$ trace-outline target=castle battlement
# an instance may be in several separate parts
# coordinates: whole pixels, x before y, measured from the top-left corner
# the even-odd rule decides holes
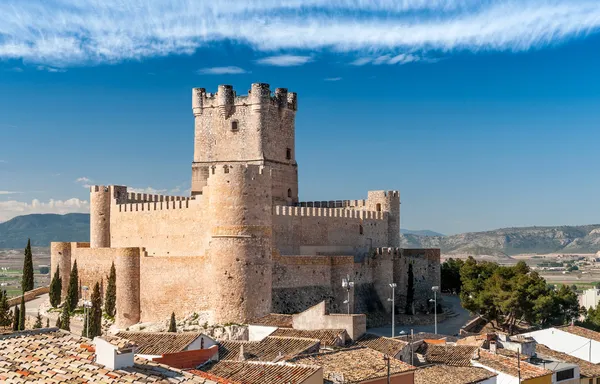
[[[193,195],[192,197],[186,196],[177,196],[169,195],[149,194],[143,193],[127,192],[127,203],[146,202],[164,202],[185,201],[194,200],[195,198]]]
[[[117,205],[119,212],[130,212],[151,211],[168,210],[183,209],[190,208],[190,199],[185,200],[177,200],[154,202],[125,203]]]
[[[358,219],[387,220],[387,212],[382,212],[359,210],[340,208],[327,208],[305,207],[283,206],[273,206],[273,214],[280,216],[300,216],[323,217],[353,218]]]
[[[285,88],[277,88],[273,94],[268,84],[262,83],[253,83],[247,95],[238,96],[236,92],[231,85],[219,85],[217,93],[208,93],[205,88],[194,88],[192,92],[193,94],[193,108],[194,114],[202,114],[202,109],[213,108],[219,108],[228,109],[235,106],[268,105],[292,111],[297,111],[297,94],[289,91]]]

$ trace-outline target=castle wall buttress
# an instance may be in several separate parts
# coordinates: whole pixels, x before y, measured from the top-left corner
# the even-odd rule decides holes
[[[116,317],[115,322],[118,327],[125,328],[139,322],[141,317],[140,294],[140,268],[141,248],[121,248],[117,250],[115,263],[116,275]]]
[[[228,165],[214,169],[208,180],[208,186],[210,198],[211,238],[209,248],[209,271],[214,280],[213,284],[211,305],[214,323],[225,323],[232,322],[243,323],[270,313],[271,309],[272,279],[272,255],[271,174],[268,168],[252,165]]]
[[[59,273],[62,281],[61,297],[65,298],[68,290],[70,272],[71,270],[71,250],[72,244],[68,242],[51,242],[51,276],[53,277],[57,269],[59,269]]]

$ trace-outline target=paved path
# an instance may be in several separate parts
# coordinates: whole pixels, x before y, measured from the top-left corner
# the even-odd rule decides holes
[[[446,335],[457,335],[459,332],[461,327],[467,323],[472,317],[460,304],[460,297],[453,295],[444,295],[444,302],[447,308],[449,306],[456,316],[449,318],[442,322],[438,323],[438,333]],[[415,332],[413,333],[424,332],[434,333],[434,324],[428,325],[417,325],[413,326],[409,325],[397,325],[395,327],[395,334],[398,335],[403,331],[409,334],[411,329]],[[384,336],[391,336],[391,325],[369,329],[368,332]]]
[[[26,315],[35,318],[38,312],[41,305],[49,300],[49,294],[44,294],[39,296],[33,300],[26,303]],[[77,335],[81,335],[83,328],[82,322],[75,319],[71,317],[70,329],[71,327],[71,332]],[[46,322],[46,318],[50,318],[50,326],[53,327],[55,326],[58,316],[60,316],[60,312],[53,312],[49,313],[47,317],[42,316],[43,320],[42,323],[45,328]]]

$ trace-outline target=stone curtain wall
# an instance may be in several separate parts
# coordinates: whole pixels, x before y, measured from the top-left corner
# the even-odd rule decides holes
[[[352,209],[334,208],[319,208],[275,206],[273,210],[273,233],[275,247],[284,255],[316,255],[320,254],[347,255],[352,255],[364,253],[371,247],[387,245],[388,230],[387,223],[387,214],[383,212],[357,211]],[[363,235],[359,234],[362,226]]]

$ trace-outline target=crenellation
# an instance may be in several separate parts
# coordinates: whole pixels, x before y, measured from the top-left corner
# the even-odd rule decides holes
[[[405,288],[408,265],[413,265],[416,277],[416,299],[427,305],[428,288],[439,283],[439,250],[404,250],[399,247],[400,193],[396,190],[368,191],[367,199],[315,201],[299,201],[298,174],[295,151],[295,113],[297,109],[297,94],[280,87],[272,93],[269,84],[254,83],[246,96],[238,96],[231,85],[220,85],[215,95],[202,88],[193,88],[192,105],[194,117],[194,149],[191,196],[176,196],[139,192],[117,185],[90,187],[90,243],[51,243],[52,271],[60,267],[64,290],[68,285],[69,268],[77,261],[82,285],[105,281],[113,263],[117,269],[117,326],[125,327],[140,321],[162,321],[174,311],[179,316],[192,312],[203,313],[211,323],[244,322],[276,310],[301,310],[322,300],[330,300],[334,309],[342,309],[345,293],[340,286],[341,279],[349,275],[356,281],[356,292],[350,294],[350,304],[355,308],[388,308],[389,281],[394,281]]]

